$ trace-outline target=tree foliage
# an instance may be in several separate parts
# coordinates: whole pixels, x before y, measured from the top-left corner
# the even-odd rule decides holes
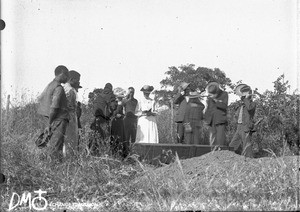
[[[299,146],[299,96],[295,91],[292,95],[287,93],[289,87],[288,81],[284,81],[284,75],[280,75],[274,83],[274,91],[265,91],[263,94],[259,95],[258,103],[257,116],[263,118],[263,121],[259,130],[260,137],[266,139],[261,139],[265,142],[263,146],[271,148],[278,153],[283,146],[285,142],[292,148],[293,153],[299,154],[298,150]],[[270,144],[266,142],[270,137],[274,138]]]
[[[186,65],[182,65],[178,67],[173,66],[168,68],[170,69],[164,73],[167,75],[165,79],[163,79],[160,83],[163,89],[155,91],[156,96],[162,96],[167,99],[170,99],[176,92],[179,85],[183,82],[191,83],[190,86],[192,90],[197,90],[204,93],[207,83],[211,81],[217,81],[224,90],[228,89],[233,89],[235,85],[231,81],[224,72],[217,68],[212,69],[204,67],[200,67],[196,68],[194,64],[188,64]],[[168,91],[165,89],[172,87],[172,89]]]

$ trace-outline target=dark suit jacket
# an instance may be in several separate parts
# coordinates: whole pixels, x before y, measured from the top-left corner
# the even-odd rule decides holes
[[[253,116],[254,118],[256,107],[256,103],[255,103],[247,98],[245,98],[244,100],[243,98],[242,104],[237,110],[235,114],[235,118],[236,124],[238,121],[238,117],[242,106],[244,106],[243,111],[242,118],[242,122],[243,128],[245,132],[248,132],[253,129],[254,125]]]
[[[220,90],[219,90],[218,94],[216,98],[216,99],[222,101],[220,102],[215,102],[210,98],[207,99],[207,107],[204,117],[205,115],[205,120],[209,126],[220,124],[226,124],[227,122],[227,116],[228,98],[228,94],[226,91]]]
[[[173,120],[177,123],[183,122],[186,110],[187,104],[187,100],[186,102],[185,96],[181,95],[182,94],[177,94],[174,98],[174,104],[179,104],[179,106],[178,111],[177,109],[175,116],[175,120]]]
[[[203,118],[203,110],[205,106],[201,103],[199,99],[190,99],[188,103],[187,104],[186,110],[184,118],[184,123],[191,123],[192,127],[195,126],[201,126],[201,121]]]

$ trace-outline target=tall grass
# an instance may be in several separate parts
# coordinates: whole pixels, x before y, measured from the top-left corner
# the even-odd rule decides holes
[[[299,166],[297,162],[299,158],[290,156],[284,158],[278,157],[266,148],[266,152],[273,158],[249,159],[236,155],[232,152],[222,151],[216,151],[197,159],[179,160],[177,156],[174,163],[158,168],[137,161],[133,155],[124,161],[111,157],[106,151],[99,157],[94,157],[83,151],[61,164],[54,167],[49,163],[41,159],[43,152],[35,147],[34,141],[43,125],[36,113],[36,107],[33,103],[20,108],[12,110],[8,116],[3,116],[2,124],[1,167],[2,171],[7,177],[7,181],[0,185],[1,193],[1,208],[7,210],[13,192],[20,194],[41,189],[48,192],[46,197],[49,203],[96,203],[95,208],[83,207],[49,207],[49,210],[67,209],[77,211],[81,209],[87,211],[163,211],[186,210],[293,210],[299,209]],[[88,122],[85,122],[81,137],[83,145],[87,143],[89,133]],[[226,160],[219,160],[216,158],[225,156]],[[23,211],[29,211],[28,207],[24,207]],[[203,165],[197,167],[198,163]],[[170,139],[166,135],[165,139]]]

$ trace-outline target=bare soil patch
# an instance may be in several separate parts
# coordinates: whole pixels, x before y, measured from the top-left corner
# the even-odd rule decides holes
[[[165,176],[163,178],[173,178],[184,177],[188,180],[192,180],[197,183],[197,181],[200,182],[204,177],[209,178],[215,178],[226,177],[225,176],[230,178],[230,174],[235,175],[231,177],[237,177],[236,175],[243,172],[243,176],[247,176],[247,173],[257,173],[257,177],[261,172],[266,172],[276,170],[287,171],[292,169],[294,170],[298,170],[300,166],[299,165],[300,157],[298,156],[273,157],[253,158],[248,158],[237,154],[231,151],[225,150],[219,151],[211,152],[202,156],[178,161],[166,166],[158,168],[154,171],[156,174]]]

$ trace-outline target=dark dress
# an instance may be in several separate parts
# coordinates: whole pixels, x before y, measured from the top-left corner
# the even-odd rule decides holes
[[[116,109],[113,114],[113,118],[111,124],[111,150],[113,155],[116,156],[126,157],[128,153],[123,151],[126,149],[124,146],[125,139],[125,135],[123,119],[124,118],[123,107],[122,105],[118,105]],[[119,117],[117,117],[117,114],[122,115]]]

